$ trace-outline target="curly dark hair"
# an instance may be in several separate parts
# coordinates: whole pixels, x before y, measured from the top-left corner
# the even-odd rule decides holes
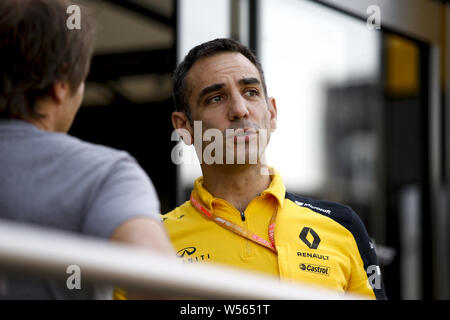
[[[70,30],[65,24],[70,15],[66,12],[70,3],[65,0],[0,0],[0,118],[25,117],[42,117],[36,109],[36,101],[41,98],[50,95],[53,84],[57,81],[68,81],[73,94],[87,76],[94,47],[94,26],[86,12],[86,8],[81,8],[81,29]]]
[[[175,110],[185,112],[191,122],[192,122],[190,111],[187,99],[187,89],[186,78],[187,74],[195,62],[203,58],[208,57],[225,52],[235,52],[240,53],[246,57],[250,62],[254,64],[258,71],[259,71],[265,96],[267,97],[267,90],[263,71],[260,63],[257,58],[251,50],[237,41],[232,39],[223,38],[219,38],[201,44],[191,49],[182,62],[178,65],[173,74],[172,81]]]

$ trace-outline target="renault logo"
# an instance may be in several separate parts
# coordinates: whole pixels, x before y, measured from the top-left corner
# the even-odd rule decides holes
[[[189,256],[196,252],[196,248],[194,247],[187,247],[182,249],[177,252],[177,257],[182,258],[187,254]]]
[[[304,227],[301,232],[299,236],[300,239],[311,249],[317,249],[320,242],[320,238],[317,234],[313,229],[308,227]],[[307,238],[309,234],[312,236],[312,242],[310,242]]]

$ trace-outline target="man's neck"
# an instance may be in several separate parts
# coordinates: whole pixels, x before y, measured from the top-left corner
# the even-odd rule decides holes
[[[35,116],[23,116],[19,118],[24,121],[28,122],[32,124],[38,128],[44,131],[53,132],[58,132],[67,133],[71,125],[67,123],[71,115],[67,111],[68,106],[49,97],[44,97],[36,102],[35,110],[41,115],[41,117]]]
[[[39,109],[38,110],[39,114],[43,115],[43,117],[33,117],[31,116],[21,117],[21,120],[28,122],[32,124],[38,128],[44,131],[52,132],[57,131],[56,128],[56,117],[55,112],[51,112],[52,109],[39,105]]]
[[[215,197],[224,199],[230,203],[241,212],[244,211],[249,203],[270,185],[271,181],[270,176],[261,174],[261,165],[243,165],[239,166],[225,165],[202,165],[202,169],[204,182],[204,187]]]
[[[26,118],[27,119],[22,119],[32,124],[38,128],[44,131],[53,132],[57,130],[54,130],[54,127],[51,122],[46,119],[42,119]]]

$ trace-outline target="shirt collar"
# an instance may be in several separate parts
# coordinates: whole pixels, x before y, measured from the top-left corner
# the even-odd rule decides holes
[[[193,195],[210,211],[212,211],[212,203],[214,199],[213,195],[206,189],[203,186],[203,184],[204,180],[203,175],[195,180],[194,185]]]
[[[278,200],[280,207],[283,207],[284,199],[285,199],[286,189],[281,177],[281,176],[274,168],[270,168],[271,170],[271,175],[270,175],[272,180],[268,188],[261,193],[261,195],[270,194],[272,195]]]
[[[270,173],[271,181],[269,187],[262,192],[261,195],[273,195],[278,201],[281,208],[284,202],[286,190],[285,186],[283,182],[280,174],[274,169],[270,167],[271,175]],[[204,182],[203,175],[195,180],[193,194],[209,211],[213,211],[212,205],[214,200],[219,198],[215,198],[209,191],[204,188],[203,183]]]

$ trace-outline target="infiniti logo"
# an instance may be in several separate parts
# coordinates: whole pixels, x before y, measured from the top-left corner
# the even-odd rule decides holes
[[[194,247],[187,247],[182,249],[177,252],[177,257],[182,258],[187,254],[189,256],[196,252],[196,248]]]

